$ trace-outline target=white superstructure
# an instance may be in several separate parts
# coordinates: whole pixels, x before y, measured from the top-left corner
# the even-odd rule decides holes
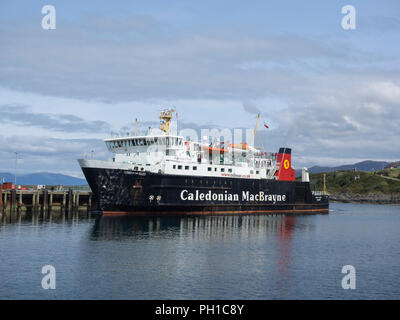
[[[172,116],[173,109],[161,112],[161,133],[144,135],[134,135],[105,139],[105,143],[110,153],[114,155],[111,161],[104,161],[83,159],[79,160],[82,167],[98,167],[158,173],[175,175],[198,176],[231,177],[255,179],[276,179],[275,174],[281,164],[277,162],[276,154],[263,152],[245,143],[237,144],[227,144],[219,143],[209,144],[207,138],[200,142],[187,140],[182,136],[169,134],[169,126]]]

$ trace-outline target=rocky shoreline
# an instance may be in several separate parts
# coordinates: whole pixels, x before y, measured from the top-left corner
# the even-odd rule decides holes
[[[377,193],[361,194],[357,194],[342,192],[344,193],[330,193],[330,201],[337,202],[352,203],[350,202],[359,203],[386,204],[400,204],[400,194],[389,194]]]

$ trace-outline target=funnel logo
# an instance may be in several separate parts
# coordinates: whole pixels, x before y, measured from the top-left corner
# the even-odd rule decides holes
[[[288,169],[290,166],[289,160],[287,159],[286,159],[283,164],[285,169]]]
[[[291,167],[291,149],[289,148],[280,148],[276,160],[278,164],[279,162],[279,170],[274,174],[277,178],[277,180],[288,181],[294,181],[295,179],[295,173],[293,169]]]

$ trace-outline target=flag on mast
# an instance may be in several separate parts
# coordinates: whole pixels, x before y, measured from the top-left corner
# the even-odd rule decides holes
[[[267,124],[264,122],[264,126],[267,128],[269,128]]]

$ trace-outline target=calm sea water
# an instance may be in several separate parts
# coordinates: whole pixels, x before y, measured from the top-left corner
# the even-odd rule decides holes
[[[115,217],[87,218],[75,215],[63,216],[55,213],[45,219],[40,216],[29,216],[11,221],[3,216],[0,233],[0,299],[400,299],[400,207],[387,205],[332,204],[330,215],[296,216],[266,216],[175,218],[149,218]],[[341,285],[343,265],[353,265],[356,270],[356,290],[344,290]],[[41,271],[44,265],[53,265],[56,270],[56,290],[44,290],[41,285],[43,275]]]

